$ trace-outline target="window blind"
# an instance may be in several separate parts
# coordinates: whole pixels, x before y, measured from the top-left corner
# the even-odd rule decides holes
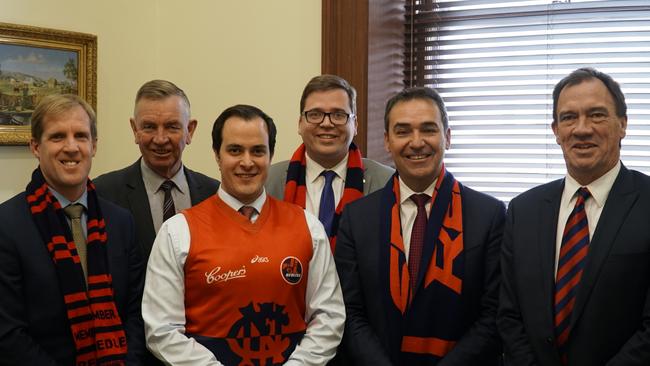
[[[628,120],[627,135],[622,142],[621,158],[626,167],[650,174],[650,1],[567,1],[410,0],[406,4],[405,65],[405,86],[431,86],[441,93],[448,108],[451,130],[451,149],[447,151],[445,162],[447,168],[463,183],[505,201],[532,187],[564,176],[566,171],[562,154],[550,127],[552,119],[552,89],[559,80],[579,67],[590,66],[609,74],[620,83],[628,106]]]

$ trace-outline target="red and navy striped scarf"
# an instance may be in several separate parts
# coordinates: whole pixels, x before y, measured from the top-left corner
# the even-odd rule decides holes
[[[364,169],[362,157],[361,153],[355,144],[351,143],[349,149],[347,167],[344,190],[343,194],[335,211],[331,232],[327,233],[329,237],[332,252],[334,252],[336,241],[336,235],[341,214],[345,205],[359,198],[363,197]],[[302,143],[294,153],[290,161],[288,169],[284,194],[284,201],[296,204],[300,206],[304,209],[306,205],[306,168],[305,145]]]
[[[388,283],[384,298],[392,349],[388,351],[402,364],[417,365],[423,364],[434,365],[452,349],[457,341],[464,333],[465,324],[461,297],[464,267],[462,204],[461,193],[463,187],[443,166],[433,194],[431,210],[427,224],[425,239],[416,288],[411,288],[402,234],[400,216],[400,194],[399,181],[397,172],[388,182],[382,192],[381,213],[382,218],[380,260],[382,283]]]
[[[87,278],[87,289],[82,268],[71,232],[61,205],[51,193],[39,167],[32,173],[32,179],[26,187],[27,200],[34,221],[42,238],[46,244],[55,266],[66,308],[76,350],[76,365],[116,366],[125,364],[127,350],[126,335],[113,298],[112,278],[108,268],[108,259],[106,247],[107,239],[104,220],[98,202],[94,186],[89,179],[87,185]]]

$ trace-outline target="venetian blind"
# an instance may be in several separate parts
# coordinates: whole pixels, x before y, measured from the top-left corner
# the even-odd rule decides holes
[[[552,119],[552,88],[560,79],[579,67],[590,66],[609,74],[620,83],[628,105],[628,133],[622,144],[622,161],[627,167],[650,174],[650,1],[609,1],[561,1],[413,0],[406,4],[406,26],[405,85],[425,85],[437,89],[445,99],[452,129],[451,148],[445,156],[446,167],[464,184],[506,201],[531,187],[562,177],[565,173],[564,159],[550,127]]]

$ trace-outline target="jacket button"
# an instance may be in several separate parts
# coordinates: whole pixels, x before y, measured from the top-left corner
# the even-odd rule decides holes
[[[548,337],[547,336],[546,341],[548,344],[552,344],[553,343],[553,339],[552,337]]]

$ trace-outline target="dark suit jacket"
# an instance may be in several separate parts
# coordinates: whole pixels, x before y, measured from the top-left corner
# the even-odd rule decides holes
[[[381,283],[380,266],[380,203],[383,189],[347,205],[343,212],[338,232],[335,259],[342,287],[346,308],[346,325],[341,349],[346,365],[365,365],[372,366],[397,365],[397,360],[391,360],[388,350],[401,347],[393,342],[387,331],[386,314],[382,297],[389,283]],[[505,207],[503,203],[489,196],[464,187],[462,193],[465,263],[462,295],[466,317],[463,326],[467,331],[453,349],[438,365],[483,366],[496,364],[500,351],[495,322],[499,282],[499,261],[500,245],[505,214]]]
[[[638,172],[627,170],[623,165],[608,197],[590,244],[586,263],[578,290],[571,323],[571,330],[568,342],[568,364],[572,366],[616,365],[650,365],[650,178]],[[504,234],[502,261],[503,278],[498,319],[498,326],[504,341],[507,365],[524,366],[529,365],[552,366],[561,365],[555,345],[553,310],[556,234],[560,201],[565,180],[559,180],[529,190],[511,201]]]
[[[133,214],[136,225],[136,235],[138,243],[142,246],[142,251],[147,261],[156,235],[150,209],[148,198],[144,184],[139,159],[134,164],[122,169],[101,175],[93,180],[99,195],[112,202],[127,209]],[[184,167],[190,192],[191,205],[195,205],[212,195],[216,193],[219,184],[217,180],[196,172]]]
[[[34,222],[28,208],[24,192],[0,205],[0,293],[0,365],[75,365],[75,348],[58,280],[55,266]],[[128,351],[128,365],[139,365],[145,352],[143,325],[140,308],[144,277],[144,264],[140,250],[135,241],[134,225],[132,217],[127,211],[107,201],[99,199],[106,224],[109,269],[112,276],[115,304],[126,331]]]

